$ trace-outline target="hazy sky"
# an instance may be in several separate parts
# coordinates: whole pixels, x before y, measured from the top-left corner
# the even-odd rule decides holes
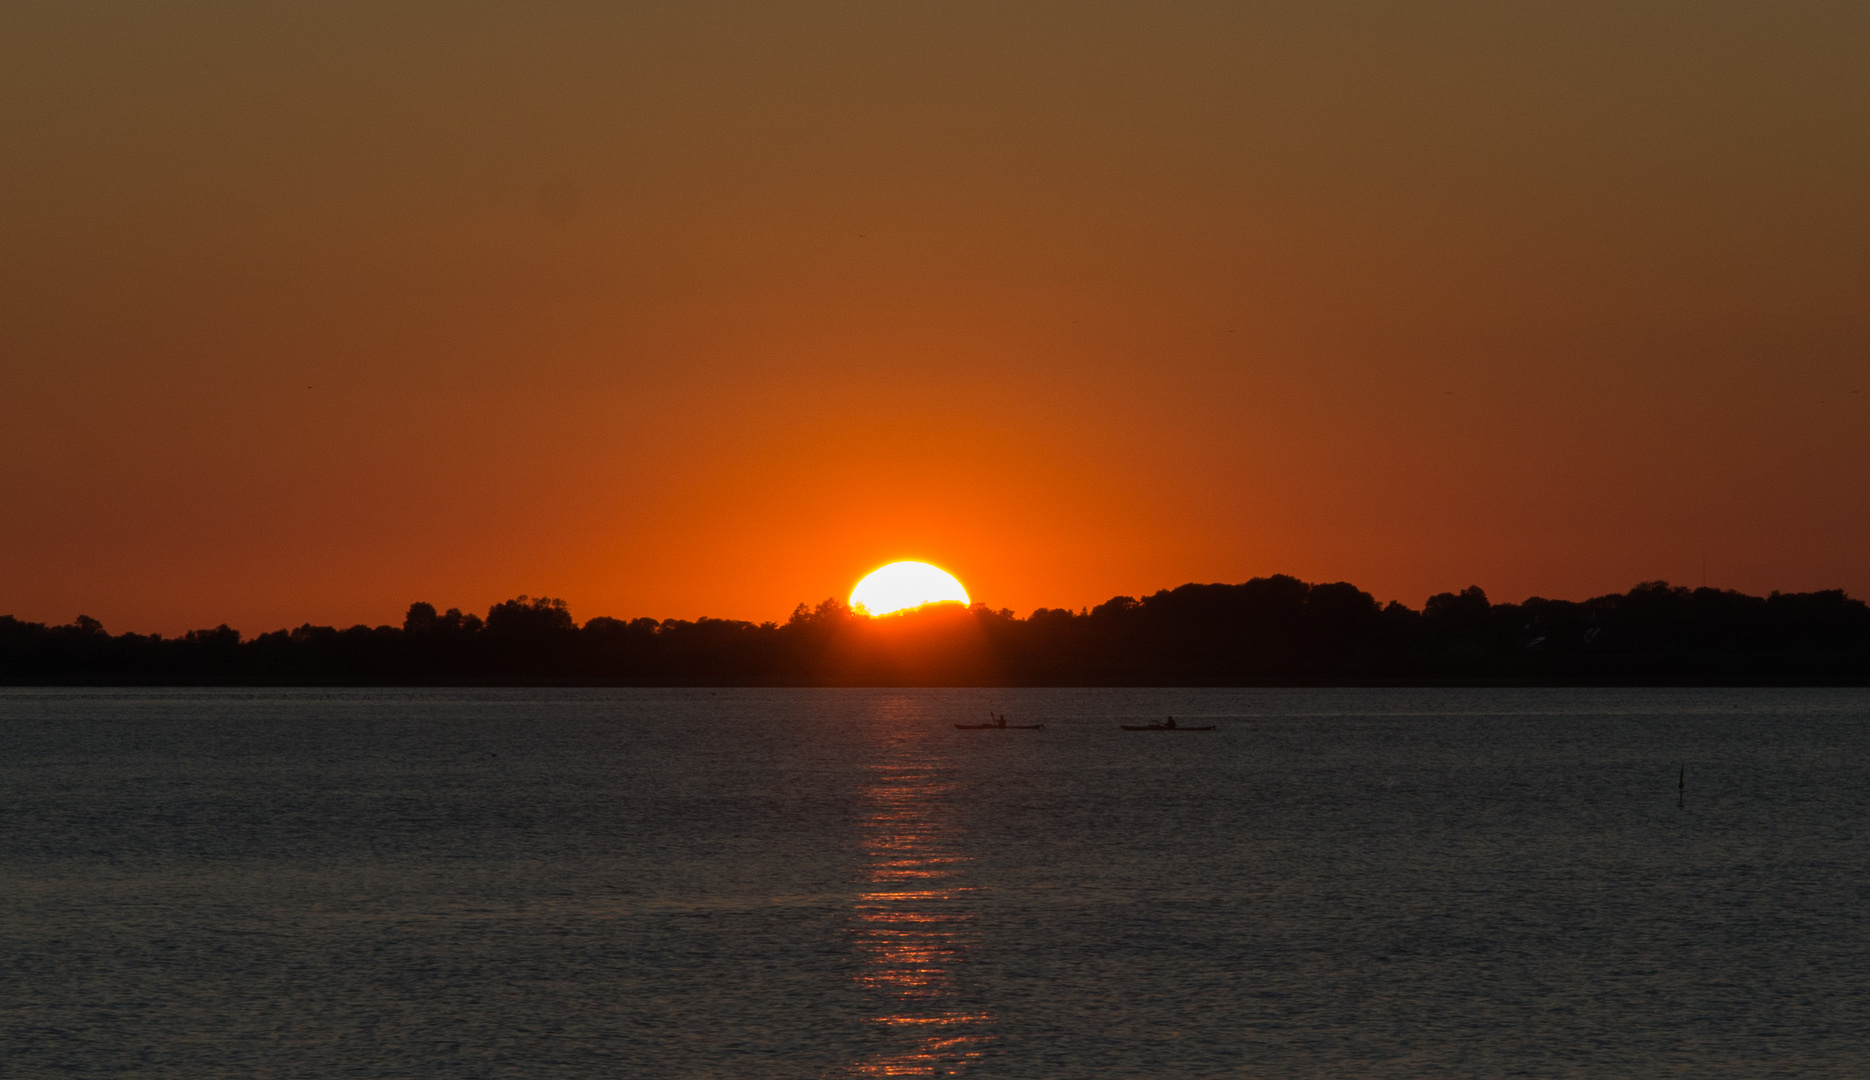
[[[1665,577],[1756,591],[1839,587],[1870,597],[1870,4],[1852,2],[1276,3],[96,3],[0,5],[0,613],[63,623],[83,611],[117,631],[395,621],[411,599],[478,610],[518,592],[567,598],[575,615],[779,618],[897,557],[937,561],[994,607],[1076,606],[1180,584],[1282,573],[1354,583],[1415,606],[1432,592],[1479,583],[1497,600],[1594,595]]]

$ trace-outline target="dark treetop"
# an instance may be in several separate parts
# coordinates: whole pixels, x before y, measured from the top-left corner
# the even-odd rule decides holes
[[[1186,585],[1139,600],[1122,595],[1085,612],[1042,608],[1023,620],[1004,610],[946,604],[875,620],[853,613],[836,600],[797,609],[784,625],[704,618],[695,621],[598,618],[577,625],[563,601],[523,597],[495,605],[484,618],[416,602],[401,626],[299,627],[245,639],[225,625],[176,638],[109,633],[93,618],[55,627],[0,616],[0,684],[1131,685],[1520,684],[1870,684],[1870,608],[1839,590],[1763,597],[1654,583],[1580,602],[1533,598],[1518,604],[1492,604],[1479,587],[1433,596],[1420,611],[1393,602],[1385,607],[1349,583],[1313,585],[1282,575],[1234,585]]]

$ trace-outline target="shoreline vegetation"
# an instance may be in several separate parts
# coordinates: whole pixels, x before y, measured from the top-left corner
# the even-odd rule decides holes
[[[493,606],[485,617],[413,603],[402,626],[302,626],[246,638],[225,625],[176,637],[109,633],[93,618],[55,627],[0,615],[0,684],[93,686],[484,685],[698,686],[1870,685],[1870,607],[1838,590],[1756,597],[1729,590],[1676,588],[1660,581],[1579,602],[1533,598],[1517,604],[1492,604],[1479,587],[1432,596],[1420,611],[1396,602],[1384,605],[1348,583],[1311,584],[1281,574],[1237,584],[1188,584],[1140,599],[1120,596],[1089,610],[1039,609],[1024,619],[1005,609],[945,604],[872,620],[835,599],[797,608],[786,622],[593,618],[579,625],[563,601],[523,596]]]

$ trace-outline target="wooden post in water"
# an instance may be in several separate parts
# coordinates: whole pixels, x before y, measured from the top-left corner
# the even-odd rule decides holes
[[[1685,763],[1684,763],[1678,776],[1678,809],[1683,809],[1685,802]]]

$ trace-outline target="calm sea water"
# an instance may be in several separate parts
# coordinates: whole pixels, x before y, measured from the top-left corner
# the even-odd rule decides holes
[[[620,691],[606,690],[72,691],[0,690],[0,1074],[225,1077],[796,1077],[954,1075],[1021,1077],[1862,1077],[1870,1072],[1870,699],[1864,691]],[[1215,732],[1125,733],[1117,725],[1171,715]],[[1046,730],[959,732],[992,709]]]

